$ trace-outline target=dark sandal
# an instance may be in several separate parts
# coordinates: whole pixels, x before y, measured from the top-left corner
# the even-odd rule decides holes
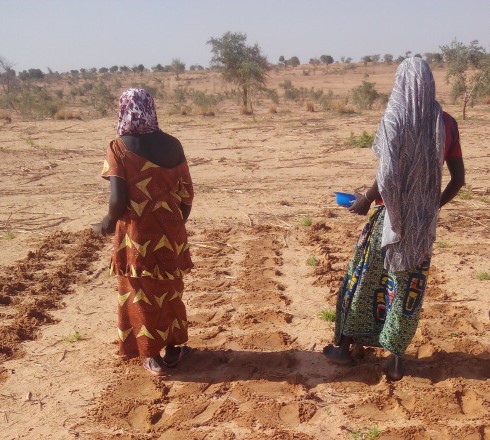
[[[166,373],[164,369],[162,367],[157,361],[152,358],[144,358],[143,361],[143,367],[151,374],[155,376],[164,376]]]
[[[165,356],[163,357],[162,362],[163,365],[168,368],[174,368],[184,359],[189,356],[192,352],[192,348],[191,348],[187,346],[182,346],[180,347],[176,347],[179,349],[179,353],[176,360],[170,362],[165,360]]]

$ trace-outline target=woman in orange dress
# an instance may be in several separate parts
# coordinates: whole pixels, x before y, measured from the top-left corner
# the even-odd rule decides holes
[[[110,180],[111,190],[108,213],[101,222],[101,230],[103,234],[115,233],[110,271],[118,277],[118,332],[120,353],[127,359],[142,357],[144,369],[155,375],[164,375],[166,367],[175,367],[182,358],[190,353],[190,348],[182,345],[188,341],[186,308],[182,300],[184,288],[183,277],[193,266],[190,255],[185,224],[190,214],[193,197],[192,181],[182,146],[179,140],[159,130],[153,97],[143,89],[129,89],[122,94],[119,101],[118,137],[109,144],[101,177]],[[165,347],[164,357],[159,354]]]

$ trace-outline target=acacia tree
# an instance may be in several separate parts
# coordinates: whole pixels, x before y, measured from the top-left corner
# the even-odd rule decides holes
[[[4,95],[4,100],[6,105],[11,108],[15,109],[15,97],[14,91],[17,87],[17,82],[16,73],[12,65],[9,61],[4,58],[0,56],[0,82]]]
[[[467,46],[457,40],[453,40],[450,45],[441,46],[441,51],[448,68],[447,75],[448,81],[453,78],[453,98],[462,97],[463,103],[463,119],[466,119],[466,108],[471,99],[482,89],[488,88],[490,81],[490,56],[483,47],[478,45],[478,40],[474,40]]]
[[[261,52],[257,44],[250,46],[246,44],[247,34],[227,32],[220,38],[212,38],[206,43],[211,45],[211,52],[214,54],[211,60],[211,64],[221,69],[223,77],[226,81],[233,83],[237,86],[242,98],[242,103],[245,108],[252,110],[251,101],[251,95],[255,91],[265,87],[266,81],[266,74],[270,67],[265,56]]]
[[[173,58],[171,65],[171,70],[175,73],[177,81],[179,78],[179,74],[185,72],[185,68],[187,66],[178,58],[174,59]]]

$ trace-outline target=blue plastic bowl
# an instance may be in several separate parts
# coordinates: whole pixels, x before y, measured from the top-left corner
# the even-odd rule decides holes
[[[344,207],[351,207],[354,202],[356,199],[355,195],[353,194],[341,192],[335,192],[336,200],[337,204]]]

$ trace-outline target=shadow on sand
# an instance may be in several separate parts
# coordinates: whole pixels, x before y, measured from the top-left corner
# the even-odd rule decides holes
[[[207,382],[216,383],[251,380],[284,381],[293,384],[301,384],[311,389],[321,383],[344,382],[356,382],[372,385],[379,383],[384,375],[387,358],[375,358],[368,356],[355,362],[352,366],[339,366],[329,363],[321,352],[290,350],[273,352],[219,350],[202,350],[196,349],[188,358],[183,360],[178,368],[170,370],[167,379],[188,382]],[[473,355],[460,352],[449,353],[440,352],[422,360],[411,357],[406,357],[405,368],[405,376],[425,378],[435,383],[451,378],[459,378],[483,380],[490,378],[490,354]]]

